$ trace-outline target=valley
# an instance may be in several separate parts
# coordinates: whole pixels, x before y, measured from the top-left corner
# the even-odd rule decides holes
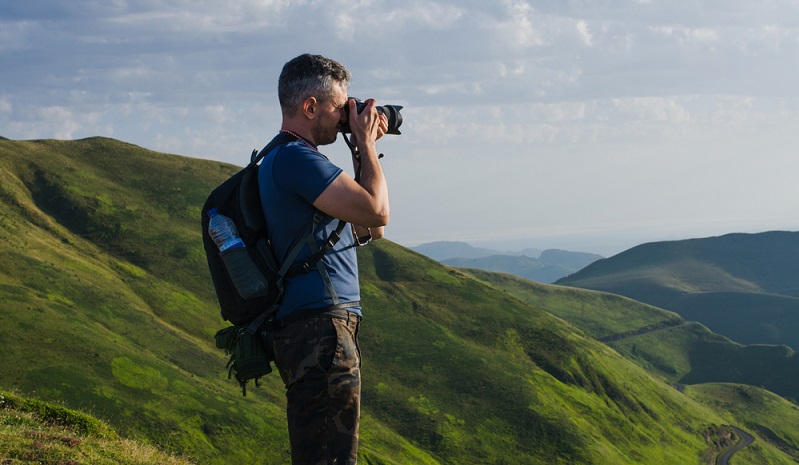
[[[745,346],[688,321],[676,313],[607,292],[537,283],[505,274],[450,267],[391,242],[389,237],[359,250],[362,301],[366,312],[360,341],[365,356],[361,461],[378,464],[584,464],[699,463],[720,453],[730,424],[754,436],[757,442],[735,454],[757,464],[795,464],[799,445],[799,412],[788,391],[795,355],[788,346]],[[261,388],[249,390],[246,398],[226,376],[226,356],[213,346],[212,335],[222,326],[200,245],[199,210],[209,191],[237,169],[232,165],[153,152],[113,139],[93,138],[76,141],[0,141],[0,337],[7,363],[0,375],[0,390],[92,413],[122,435],[204,464],[249,463],[288,463],[283,388],[278,376],[266,377]],[[765,370],[786,378],[763,384]],[[676,381],[686,385],[683,393],[673,387]]]

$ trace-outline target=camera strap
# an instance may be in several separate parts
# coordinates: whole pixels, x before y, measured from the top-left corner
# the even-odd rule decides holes
[[[358,183],[360,183],[361,174],[361,170],[360,153],[358,147],[353,144],[347,136],[347,132],[342,129],[341,131],[343,138],[345,142],[349,148],[353,157],[357,161],[357,165],[355,168],[355,173],[354,180]],[[378,155],[378,159],[382,159],[385,155],[381,153]]]

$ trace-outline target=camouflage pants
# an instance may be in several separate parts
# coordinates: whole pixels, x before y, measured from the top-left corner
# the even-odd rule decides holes
[[[274,332],[274,345],[275,363],[286,387],[288,427],[291,445],[292,461],[293,465],[355,465],[357,460],[358,436],[360,413],[360,353],[357,341],[360,317],[342,310],[338,315],[305,318]]]

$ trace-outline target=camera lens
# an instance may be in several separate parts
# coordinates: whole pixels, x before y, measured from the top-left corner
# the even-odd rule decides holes
[[[387,134],[400,135],[399,128],[404,120],[400,112],[400,110],[404,107],[396,105],[386,105],[384,106],[376,106],[377,113],[386,115],[388,119],[388,129]],[[356,101],[356,109],[359,114],[365,108],[366,104],[362,101],[354,97],[350,97],[348,98]],[[347,122],[340,125],[341,132],[348,133],[352,132]],[[347,121],[349,118],[349,107],[346,105],[345,110],[347,113]]]
[[[400,110],[404,107],[395,105],[386,105],[384,106],[378,106],[377,109],[378,112],[387,116],[388,120],[388,129],[387,134],[401,135],[399,128],[403,121],[403,119]]]

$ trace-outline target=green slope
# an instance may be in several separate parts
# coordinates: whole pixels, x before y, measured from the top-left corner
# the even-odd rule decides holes
[[[155,463],[167,465],[185,465],[193,463],[183,458],[165,454],[155,447],[119,437],[108,425],[87,414],[45,402],[29,399],[5,392],[0,392],[0,463],[7,465],[26,463],[59,464],[109,464],[150,465]]]
[[[624,297],[603,292],[543,284],[523,279],[517,276],[474,269],[464,269],[463,271],[486,283],[512,295],[516,298],[542,309],[572,323],[588,333],[592,337],[602,340],[648,328],[676,326],[684,323],[683,319],[677,314]]]
[[[511,276],[470,269],[466,271],[480,280],[576,325],[593,337],[608,343],[621,354],[673,383],[695,384],[714,382],[742,383],[765,387],[791,400],[799,399],[799,385],[795,374],[799,371],[799,355],[785,345],[742,345],[717,334],[700,324],[683,320],[676,314],[614,294],[568,287],[540,284]]]
[[[740,452],[740,456],[736,456],[736,463],[760,463],[763,457],[771,455],[771,452],[766,452],[763,443],[781,451],[791,459],[784,463],[799,463],[799,408],[772,393],[756,387],[732,384],[706,384],[699,386],[693,386],[686,389],[687,395],[720,411],[724,411],[729,420],[756,435],[760,444],[756,443],[751,447]],[[784,456],[771,456],[774,463],[786,460]]]
[[[760,234],[731,234],[718,237],[646,244],[631,249],[608,259],[601,260],[570,276],[559,280],[557,284],[611,292],[677,312],[687,319],[699,321],[714,331],[745,344],[785,344],[799,350],[799,233],[774,231]]]
[[[155,153],[114,140],[98,138],[71,142],[41,141],[0,141],[0,343],[5,349],[0,386],[94,412],[123,434],[158,444],[169,452],[184,453],[201,463],[288,463],[282,387],[278,376],[268,376],[264,386],[243,398],[224,374],[225,357],[212,347],[211,336],[221,325],[201,249],[198,221],[200,207],[210,189],[236,170],[229,165]],[[362,332],[364,367],[362,462],[376,464],[436,463],[575,464],[697,463],[708,447],[705,435],[726,420],[560,319],[466,275],[384,240],[364,249],[359,257],[366,314]],[[786,453],[768,450],[776,458]]]

